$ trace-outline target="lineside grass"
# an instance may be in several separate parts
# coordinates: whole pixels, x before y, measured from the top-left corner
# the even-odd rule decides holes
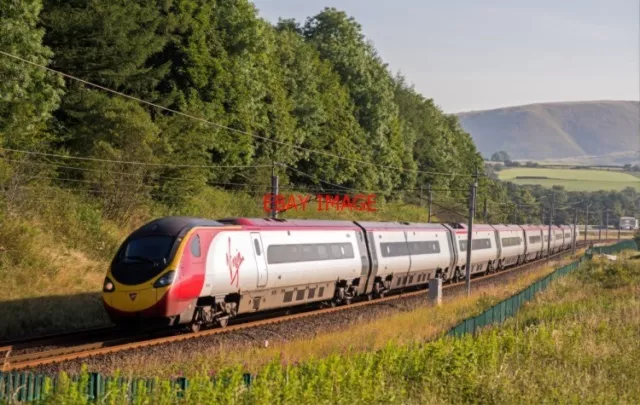
[[[211,375],[204,371],[190,379],[190,385],[179,399],[166,381],[158,380],[159,391],[153,396],[139,393],[138,403],[331,404],[465,404],[469,403],[506,404],[538,404],[542,403],[579,404],[640,403],[640,368],[637,363],[640,353],[640,264],[637,259],[614,262],[596,260],[557,282],[531,302],[526,304],[517,316],[500,325],[460,339],[443,338],[427,343],[410,343],[390,342],[380,350],[361,353],[333,354],[326,358],[306,360],[298,364],[284,364],[274,361],[261,368],[258,375],[248,389],[242,381],[242,366],[230,367],[217,373],[215,387],[211,382]],[[49,402],[70,404],[81,403],[77,384],[67,382]],[[127,397],[123,391],[114,389],[107,394],[107,403],[123,403]]]
[[[242,365],[246,371],[256,372],[275,359],[287,363],[297,363],[312,358],[323,358],[333,355],[344,355],[381,349],[390,341],[400,344],[406,344],[432,338],[469,316],[480,313],[496,303],[520,290],[553,271],[553,269],[571,261],[571,258],[551,262],[548,266],[533,270],[506,284],[498,284],[476,288],[472,287],[472,296],[446,297],[441,307],[425,306],[413,310],[379,318],[374,321],[355,322],[349,329],[336,332],[319,333],[307,338],[270,342],[266,349],[263,341],[257,342],[251,347],[244,348],[217,346],[212,352],[187,354],[175,353],[164,353],[160,356],[138,354],[134,352],[127,357],[127,365],[117,365],[119,370],[137,375],[157,375],[165,377],[183,375],[190,375],[202,369],[217,370],[233,365]],[[110,365],[99,371],[113,372]]]

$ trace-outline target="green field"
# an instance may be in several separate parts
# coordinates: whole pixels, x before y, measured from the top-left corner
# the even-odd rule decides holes
[[[567,191],[590,191],[609,190],[620,191],[627,187],[633,187],[640,192],[640,178],[629,173],[617,171],[564,169],[532,168],[509,168],[497,172],[500,179],[504,181],[509,181],[521,185],[539,185],[550,188],[555,185],[564,186]]]

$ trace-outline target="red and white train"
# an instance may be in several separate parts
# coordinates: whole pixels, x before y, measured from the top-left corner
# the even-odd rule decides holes
[[[402,288],[428,285],[430,279],[437,277],[445,282],[461,280],[465,274],[467,239],[467,227],[463,224],[429,224],[417,223],[235,218],[216,220],[182,217],[167,217],[152,221],[138,229],[125,240],[113,260],[104,282],[103,297],[105,307],[113,322],[161,320],[171,325],[188,325],[194,331],[205,325],[226,326],[229,319],[238,315],[314,303],[347,304],[356,299],[373,299]],[[489,273],[546,256],[548,240],[548,225],[488,225],[480,224],[473,227],[471,274]],[[552,226],[551,254],[570,248],[574,238],[572,225]]]

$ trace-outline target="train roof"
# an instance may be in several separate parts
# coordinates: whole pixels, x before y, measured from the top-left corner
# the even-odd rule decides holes
[[[441,231],[445,231],[446,227],[439,223],[414,223],[408,222],[374,221],[355,221],[361,226],[368,230],[404,230],[417,229],[424,230]]]
[[[519,225],[509,224],[495,224],[497,225],[492,225],[496,230],[501,231],[522,231],[522,229]]]
[[[531,224],[527,224],[525,225],[521,225],[521,227],[525,230],[530,231],[540,231],[541,229],[541,225]]]
[[[179,236],[194,227],[200,226],[213,227],[220,227],[225,225],[221,223],[213,220],[195,217],[175,216],[165,217],[154,220],[146,224],[139,228],[130,235],[130,238],[155,235]]]
[[[458,235],[469,233],[468,232],[468,225],[461,223],[448,223],[444,225]],[[473,232],[484,232],[488,231],[495,232],[495,230],[492,225],[486,224],[473,224],[472,229]]]
[[[332,220],[298,219],[288,219],[256,218],[232,217],[234,218],[228,218],[218,219],[217,221],[223,224],[230,224],[261,228],[305,228],[309,227],[340,228],[356,228],[356,225],[352,221]]]

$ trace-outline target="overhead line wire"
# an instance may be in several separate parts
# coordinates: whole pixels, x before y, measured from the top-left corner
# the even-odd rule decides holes
[[[48,153],[22,150],[0,147],[0,150],[21,153],[44,156],[54,157],[66,159],[71,159],[89,161],[95,161],[109,163],[128,164],[150,166],[163,166],[179,168],[211,168],[215,169],[220,168],[250,168],[271,167],[271,165],[188,165],[184,165],[165,163],[156,163],[133,161],[124,161],[105,159],[63,155]]]

